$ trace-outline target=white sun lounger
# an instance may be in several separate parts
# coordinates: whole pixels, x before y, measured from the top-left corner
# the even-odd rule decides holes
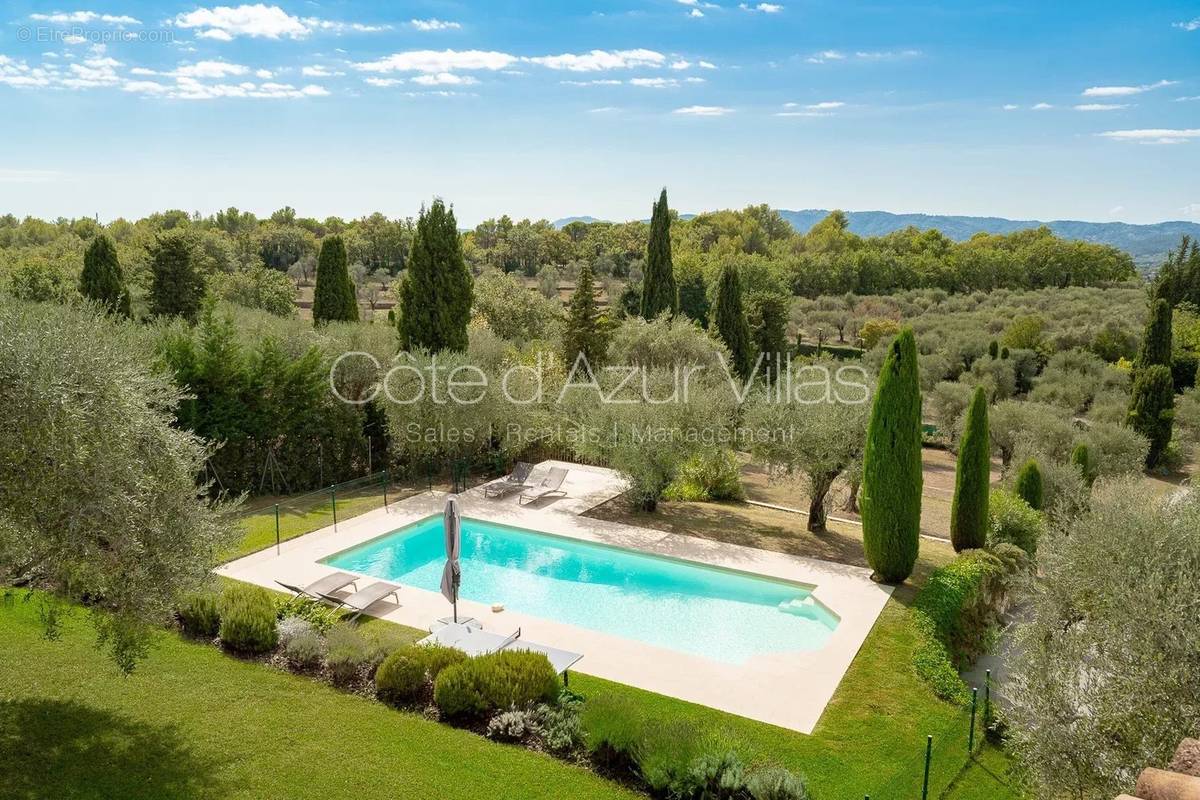
[[[546,656],[557,672],[566,676],[567,670],[584,657],[579,654],[527,641],[521,638],[521,629],[505,636],[463,624],[452,624],[440,628],[427,637],[421,640],[420,644],[438,644],[459,649],[471,656],[478,656],[505,650],[513,650],[540,653]]]
[[[395,597],[398,605],[400,585],[380,581],[372,584],[344,598],[329,594],[323,594],[322,598],[336,605],[351,609],[353,613],[347,616],[347,620],[353,620],[365,612],[368,608],[389,595]]]
[[[530,502],[553,495],[566,495],[561,487],[568,473],[568,469],[553,467],[539,484],[524,491],[517,500],[519,504]]]
[[[491,498],[500,498],[527,487],[527,481],[533,469],[532,465],[527,462],[518,462],[514,467],[511,473],[505,477],[489,482],[482,487],[484,496]]]
[[[326,595],[350,585],[354,586],[357,592],[358,576],[345,572],[339,571],[326,576],[302,588],[277,580],[275,582],[298,596],[306,596],[315,600],[324,599]]]

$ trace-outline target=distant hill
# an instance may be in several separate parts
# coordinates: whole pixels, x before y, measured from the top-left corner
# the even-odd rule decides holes
[[[1114,222],[1010,220],[1005,218],[916,214],[898,214],[881,211],[847,211],[850,231],[863,236],[879,236],[910,226],[922,229],[937,229],[953,240],[963,241],[979,232],[994,233],[1010,233],[1018,230],[1046,225],[1059,237],[1112,245],[1129,253],[1142,270],[1153,269],[1161,263],[1167,252],[1177,246],[1184,234],[1200,239],[1200,223],[1173,221],[1142,225]],[[778,213],[800,233],[804,233],[830,212],[820,209],[788,210],[779,209]],[[566,218],[555,223],[558,228],[575,219],[590,222],[597,220],[587,216]]]

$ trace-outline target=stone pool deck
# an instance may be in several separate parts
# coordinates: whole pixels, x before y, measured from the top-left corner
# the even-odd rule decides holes
[[[549,461],[537,466],[535,479],[554,465],[570,469],[563,487],[567,495],[518,506],[516,494],[501,500],[485,498],[478,487],[460,495],[463,515],[543,532],[815,586],[814,596],[841,619],[835,631],[820,650],[756,656],[741,664],[728,664],[507,609],[493,613],[490,602],[505,603],[502,596],[485,603],[459,600],[459,615],[477,618],[488,631],[507,634],[520,627],[524,639],[585,654],[575,670],[805,733],[810,734],[892,591],[871,581],[867,569],[588,518],[582,513],[620,494],[625,486],[616,473],[608,469]],[[283,543],[277,556],[273,547],[221,566],[218,574],[277,590],[275,579],[302,586],[335,570],[319,560],[443,510],[445,493],[427,492],[367,513]],[[388,599],[371,608],[372,616],[424,630],[451,611],[441,594],[405,586],[400,593],[400,606]]]

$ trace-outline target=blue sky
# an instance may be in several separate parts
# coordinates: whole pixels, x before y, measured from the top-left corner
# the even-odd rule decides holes
[[[1200,2],[919,2],[636,0],[589,2],[288,2],[222,6],[149,2],[6,2],[0,10],[0,213],[130,218],[172,206],[207,213],[232,205],[263,214],[288,203],[307,216],[409,215],[435,193],[453,203],[464,225],[498,214],[555,218],[579,213],[617,219],[645,217],[659,186],[668,186],[673,207],[689,212],[761,202],[784,208],[813,207],[1145,222],[1200,217]]]

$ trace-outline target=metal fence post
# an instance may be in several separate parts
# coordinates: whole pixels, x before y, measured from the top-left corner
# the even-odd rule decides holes
[[[970,722],[968,744],[968,754],[973,754],[977,703],[978,693],[978,687],[972,687],[972,694]]]
[[[922,792],[922,800],[928,800],[929,782],[933,737],[932,735],[927,735],[927,744],[925,760],[923,785]]]
[[[388,504],[387,492],[390,481],[390,469],[386,467],[384,471],[383,492],[383,506],[386,511]]]
[[[337,531],[336,495],[336,489],[334,485],[330,487],[332,505],[333,525],[335,532]]]
[[[985,670],[985,686],[984,709],[984,723],[985,727],[990,724],[991,716],[990,694],[991,674],[991,669]]]
[[[277,555],[280,555],[280,547],[281,539],[280,530],[279,507],[278,502],[274,506],[275,527]]]

